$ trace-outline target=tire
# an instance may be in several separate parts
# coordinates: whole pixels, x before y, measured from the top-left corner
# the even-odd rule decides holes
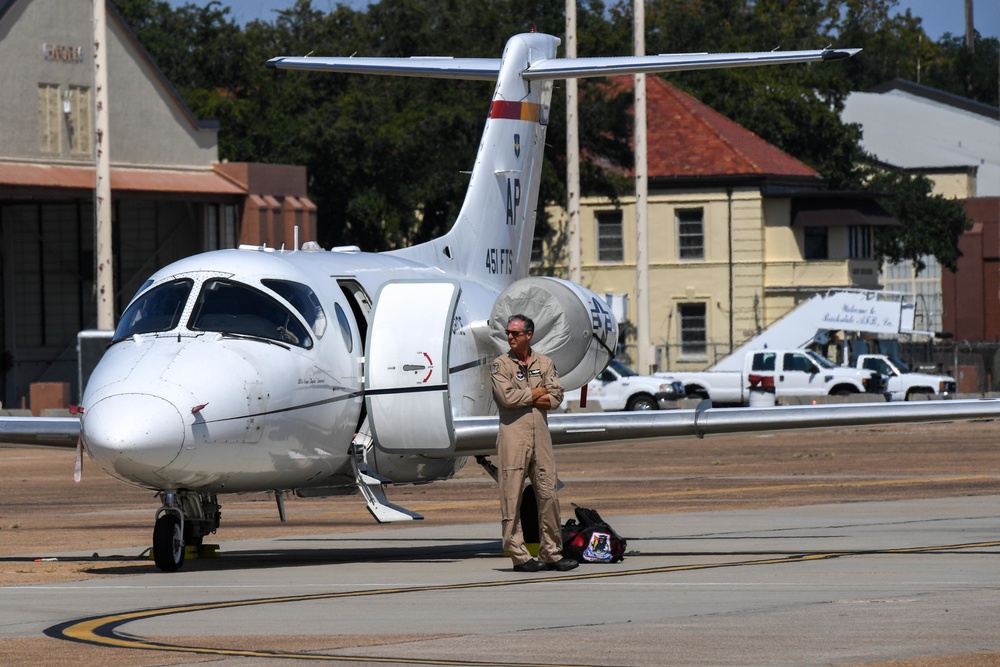
[[[687,398],[696,398],[702,400],[708,400],[710,397],[707,390],[701,387],[697,386],[693,386],[686,389],[686,394]]]
[[[919,400],[929,400],[933,393],[933,392],[923,390],[919,389],[912,389],[907,392],[904,401]]]
[[[185,547],[179,518],[172,512],[165,512],[156,520],[153,533],[153,548],[154,562],[159,569],[165,572],[174,572],[181,568],[184,562],[185,552]]]
[[[654,399],[647,395],[637,395],[630,398],[625,409],[631,411],[637,411],[656,410],[658,407]]]
[[[831,396],[844,397],[852,395],[858,393],[850,388],[844,387],[838,387],[833,390],[830,393]]]

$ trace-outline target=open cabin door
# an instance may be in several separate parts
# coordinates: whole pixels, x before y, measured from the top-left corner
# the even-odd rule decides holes
[[[453,451],[455,444],[448,384],[448,356],[453,317],[461,289],[456,281],[401,281],[386,282],[377,294],[367,336],[365,398],[371,433],[376,445],[385,452],[400,454],[446,454]]]

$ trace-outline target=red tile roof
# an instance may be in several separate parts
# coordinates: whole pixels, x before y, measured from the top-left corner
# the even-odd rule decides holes
[[[647,166],[649,178],[741,176],[786,176],[819,178],[821,174],[657,76],[646,76],[648,133],[647,140]],[[624,90],[633,91],[633,78],[629,77],[617,83]]]

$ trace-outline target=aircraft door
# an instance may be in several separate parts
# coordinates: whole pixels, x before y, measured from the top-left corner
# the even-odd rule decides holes
[[[373,438],[378,448],[388,453],[409,454],[425,453],[446,454],[454,450],[454,433],[448,384],[448,357],[452,322],[461,289],[455,281],[401,281],[386,282],[377,294],[367,337],[366,356],[365,401]]]

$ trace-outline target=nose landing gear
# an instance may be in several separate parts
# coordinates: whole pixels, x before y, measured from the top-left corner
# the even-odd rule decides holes
[[[164,572],[173,572],[179,570],[183,565],[188,547],[201,548],[205,536],[215,533],[219,526],[221,518],[221,509],[215,494],[198,494],[186,492],[164,492],[158,493],[163,505],[157,511],[153,534],[153,544],[152,557],[157,567]]]

